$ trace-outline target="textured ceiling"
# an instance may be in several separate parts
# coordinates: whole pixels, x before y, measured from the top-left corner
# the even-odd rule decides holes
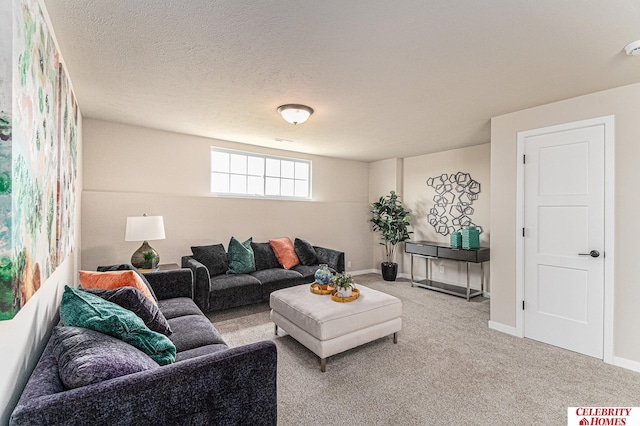
[[[248,0],[210,1],[138,0],[45,0],[84,117],[302,152],[367,161],[417,155],[490,142],[490,117],[509,112],[640,81],[640,57],[625,56],[623,46],[640,37],[640,2],[636,0],[436,0],[352,1]],[[279,116],[275,108],[285,103],[303,103],[315,109],[315,114],[305,123],[294,127]]]

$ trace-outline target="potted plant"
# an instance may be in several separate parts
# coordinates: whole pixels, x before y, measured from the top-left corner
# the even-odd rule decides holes
[[[355,288],[355,280],[351,275],[344,273],[339,273],[333,276],[331,280],[331,285],[335,288],[337,292],[336,296],[342,298],[351,297],[352,293],[352,289]]]
[[[383,279],[387,281],[395,281],[397,274],[398,265],[395,261],[396,249],[398,243],[408,240],[412,231],[407,231],[410,224],[410,212],[404,207],[395,191],[390,191],[390,195],[382,196],[375,202],[370,205],[372,216],[370,220],[373,231],[380,232],[383,242],[379,243],[385,246],[386,261],[381,263],[381,267]]]

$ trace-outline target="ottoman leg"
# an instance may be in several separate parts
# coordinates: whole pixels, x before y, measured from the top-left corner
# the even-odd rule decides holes
[[[326,372],[326,358],[321,358],[321,372]]]
[[[396,344],[397,344],[398,341],[397,337],[397,333],[396,331],[393,335],[393,343]]]

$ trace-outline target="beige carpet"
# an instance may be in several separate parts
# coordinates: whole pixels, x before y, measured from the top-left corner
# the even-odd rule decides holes
[[[209,316],[229,345],[235,346],[266,339],[276,342],[278,350],[278,425],[566,425],[568,406],[640,406],[640,374],[606,364],[602,361],[527,339],[517,338],[488,329],[489,300],[479,297],[467,302],[463,299],[411,286],[407,280],[385,282],[376,274],[357,276],[357,282],[399,297],[403,302],[403,327],[396,346],[389,336],[327,359],[327,373],[320,373],[318,357],[287,335],[274,336],[267,303],[215,313]]]

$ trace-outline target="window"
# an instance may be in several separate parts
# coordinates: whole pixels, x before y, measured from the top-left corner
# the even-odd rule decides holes
[[[290,198],[311,199],[311,194],[310,178],[311,174],[311,161],[304,160],[276,157],[238,151],[227,150],[211,147],[211,193],[218,194],[239,195],[261,197]]]

